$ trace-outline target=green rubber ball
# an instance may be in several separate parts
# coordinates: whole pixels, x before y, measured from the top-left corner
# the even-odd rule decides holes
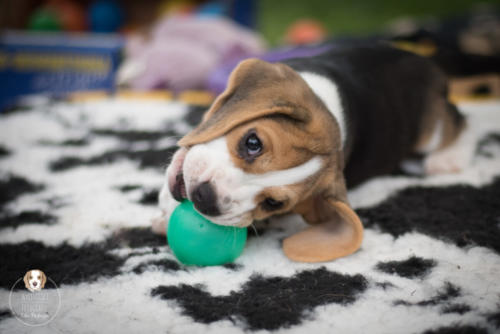
[[[167,241],[174,254],[180,262],[186,265],[209,266],[220,265],[233,262],[243,251],[247,237],[247,229],[230,226],[224,226],[215,224],[206,219],[195,210],[192,202],[188,201],[183,201],[173,212],[170,218],[167,230]]]

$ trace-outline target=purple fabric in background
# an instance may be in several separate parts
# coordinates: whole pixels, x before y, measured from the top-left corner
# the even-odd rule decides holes
[[[226,18],[206,16],[168,16],[154,24],[148,35],[138,34],[129,36],[126,45],[126,57],[118,74],[118,84],[140,90],[146,90],[163,88],[178,92],[190,89],[205,89],[205,83],[212,72],[221,64],[226,64],[232,60],[246,58],[254,54],[263,54],[266,50],[265,43],[260,36],[251,30],[241,26]]]
[[[283,60],[292,58],[314,56],[320,54],[334,47],[332,45],[323,45],[306,46],[289,48],[282,48],[260,55],[255,55],[256,58],[271,62],[278,62]],[[208,77],[206,88],[207,89],[215,94],[219,94],[225,90],[228,78],[231,72],[237,65],[241,61],[251,57],[240,57],[228,62],[227,62],[215,69]]]

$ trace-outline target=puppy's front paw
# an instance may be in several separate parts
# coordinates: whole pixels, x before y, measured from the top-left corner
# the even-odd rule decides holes
[[[167,218],[165,213],[163,210],[161,215],[152,219],[152,230],[154,233],[162,235],[166,235],[167,222]]]
[[[424,167],[427,174],[432,175],[448,173],[459,173],[468,167],[472,162],[475,151],[477,139],[477,136],[473,129],[467,126],[451,144],[446,147],[430,153],[424,160]]]
[[[472,159],[472,154],[468,148],[452,147],[453,148],[437,151],[432,153],[425,158],[424,165],[425,170],[427,175],[433,175],[449,173],[458,173],[465,169],[470,163]]]

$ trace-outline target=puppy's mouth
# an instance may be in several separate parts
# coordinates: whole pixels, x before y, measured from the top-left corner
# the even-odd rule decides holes
[[[180,202],[187,198],[187,196],[186,187],[182,171],[180,172],[176,175],[175,180],[175,184],[173,188],[172,194],[175,200],[176,200]]]

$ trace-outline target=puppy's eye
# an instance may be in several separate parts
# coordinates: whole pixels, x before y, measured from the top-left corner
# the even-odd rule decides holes
[[[268,197],[264,199],[264,200],[261,204],[263,209],[267,211],[272,211],[277,210],[283,207],[284,203],[285,202],[279,201],[278,201],[270,197]]]
[[[259,138],[258,138],[256,134],[252,134],[247,137],[245,144],[247,150],[247,154],[251,156],[253,156],[261,152],[262,148],[262,144]]]
[[[245,159],[247,163],[252,163],[263,151],[263,145],[256,132],[255,129],[251,129],[246,135],[242,137],[238,144],[237,150],[241,158]]]

